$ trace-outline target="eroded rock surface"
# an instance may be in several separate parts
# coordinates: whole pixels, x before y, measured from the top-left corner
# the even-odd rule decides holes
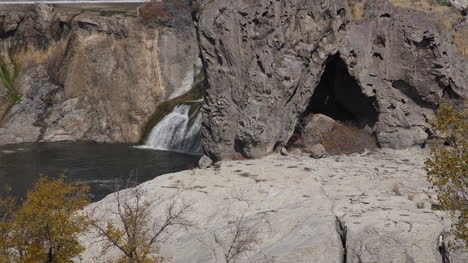
[[[23,66],[16,86],[23,96],[21,102],[14,106],[0,123],[0,144],[43,141],[81,140],[104,142],[138,142],[148,121],[160,103],[183,94],[191,88],[195,77],[200,71],[199,53],[189,8],[170,8],[170,14],[175,22],[170,26],[160,24],[155,21],[145,21],[131,14],[113,13],[109,15],[94,11],[66,9],[39,4],[28,10],[0,11],[0,44],[2,55],[6,56],[9,50],[16,48],[14,53],[17,61]],[[0,100],[0,111],[8,105],[8,100]]]
[[[454,7],[462,11],[465,11],[465,13],[468,9],[468,0],[449,0],[450,4]]]
[[[355,11],[346,0],[308,1],[297,0],[275,1],[247,1],[215,0],[211,1],[199,1],[202,8],[198,15],[197,26],[202,55],[206,71],[208,88],[204,109],[204,130],[205,150],[214,160],[230,158],[240,153],[249,158],[260,157],[282,147],[289,140],[317,87],[322,84],[333,90],[338,86],[344,89],[333,98],[352,116],[353,120],[370,128],[376,135],[380,146],[394,148],[404,148],[423,143],[428,136],[429,121],[436,104],[442,98],[467,98],[467,57],[463,55],[464,45],[454,45],[455,31],[466,26],[466,20],[455,14],[451,28],[443,24],[441,19],[429,12],[397,7],[385,0],[367,1],[362,8],[362,18],[355,20]],[[328,67],[340,83],[322,83]]]
[[[244,228],[251,231],[256,240],[251,250],[241,254],[233,262],[311,262],[324,263],[335,262],[424,263],[428,262],[443,263],[440,246],[446,241],[440,236],[447,230],[449,216],[445,212],[431,209],[435,196],[426,179],[426,172],[421,168],[428,153],[420,149],[398,151],[386,149],[371,153],[335,156],[316,160],[306,157],[271,155],[260,160],[228,161],[210,169],[200,169],[165,175],[140,185],[146,191],[145,200],[160,200],[150,209],[156,219],[161,218],[168,203],[175,200],[192,204],[192,209],[184,217],[196,226],[185,231],[177,227],[171,228],[163,238],[168,238],[161,246],[161,255],[173,262],[226,262],[224,256],[228,249],[220,244],[228,244],[233,237],[233,230],[241,217],[245,222]],[[116,209],[115,196],[111,195],[101,201],[91,205],[96,217],[113,219],[112,211]],[[100,244],[95,242],[94,234],[90,234],[82,240],[87,250],[82,256],[84,262],[100,254]],[[451,251],[450,257],[455,260],[464,257],[457,251]],[[118,255],[116,250],[108,252],[107,257]]]

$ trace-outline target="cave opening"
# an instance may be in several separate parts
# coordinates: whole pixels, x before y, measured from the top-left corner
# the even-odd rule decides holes
[[[376,98],[367,96],[363,93],[359,84],[353,76],[349,72],[346,64],[338,54],[332,56],[327,60],[325,68],[320,81],[311,98],[306,109],[300,118],[295,131],[293,135],[288,143],[287,148],[298,148],[303,150],[309,148],[315,144],[322,144],[329,153],[342,153],[361,152],[365,149],[377,147],[377,142],[373,133],[374,127],[378,119],[378,110]],[[332,119],[329,126],[323,122],[323,115]],[[331,127],[327,130],[326,126]]]
[[[378,114],[375,97],[368,97],[362,93],[361,89],[354,77],[351,76],[344,61],[340,57],[338,54],[331,57],[328,62],[319,84],[315,90],[307,108],[303,115],[306,116],[311,113],[316,114],[322,114],[342,123],[351,123],[360,128],[373,128],[378,119]]]

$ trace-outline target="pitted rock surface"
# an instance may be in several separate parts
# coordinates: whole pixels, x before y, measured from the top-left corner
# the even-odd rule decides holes
[[[261,157],[285,145],[295,129],[300,117],[304,112],[328,64],[335,59],[345,65],[346,69],[357,84],[366,101],[370,101],[366,108],[377,112],[377,120],[367,122],[377,137],[380,147],[404,148],[423,143],[428,137],[429,122],[437,102],[444,98],[467,98],[467,59],[451,41],[454,29],[447,28],[430,13],[397,7],[384,0],[367,1],[362,19],[354,19],[347,0],[306,1],[300,0],[270,1],[224,0],[198,1],[202,7],[197,16],[198,36],[207,77],[208,87],[205,100],[203,133],[206,153],[215,160],[230,158],[240,153],[249,158]],[[467,22],[460,18],[454,28],[461,28]],[[361,108],[348,105],[349,110],[359,114]]]
[[[161,219],[165,214],[166,205],[174,201],[193,204],[192,208],[185,216],[195,227],[187,229],[172,227],[163,237],[165,242],[161,243],[160,254],[175,263],[217,263],[226,262],[224,255],[228,252],[230,242],[234,237],[239,218],[243,218],[243,229],[250,232],[254,242],[249,250],[239,254],[234,261],[238,262],[331,263],[335,262],[364,263],[425,263],[464,262],[466,251],[454,249],[443,253],[445,242],[450,241],[445,236],[448,229],[450,216],[444,211],[432,209],[431,205],[436,203],[436,194],[426,180],[427,175],[422,166],[429,153],[421,149],[396,150],[384,149],[370,153],[335,156],[315,160],[306,156],[290,156],[270,155],[262,159],[238,161],[223,161],[220,166],[204,169],[189,170],[161,176],[138,187],[146,193],[142,198],[149,201],[159,200],[151,208],[152,218]],[[115,219],[116,195],[110,195],[104,199],[89,206],[96,218]],[[83,262],[91,261],[94,256],[101,256],[101,244],[95,234],[90,233],[80,240],[86,249],[81,256]],[[109,259],[121,255],[117,249],[108,249],[106,255]],[[443,261],[443,255],[453,261]]]

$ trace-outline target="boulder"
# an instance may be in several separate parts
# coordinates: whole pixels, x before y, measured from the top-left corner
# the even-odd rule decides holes
[[[328,155],[327,151],[323,145],[321,144],[316,144],[316,145],[306,148],[307,152],[309,152],[311,157],[317,159],[325,157]]]
[[[284,156],[288,156],[289,154],[287,149],[283,147],[282,149],[281,147],[280,154]]]
[[[0,126],[0,145],[7,144],[20,143],[36,141],[41,137],[41,127],[36,125],[37,121],[40,120],[42,115],[46,108],[46,104],[40,101],[34,100],[27,98],[22,98],[20,102],[11,108],[9,112],[7,113]]]
[[[302,149],[303,152],[310,153],[313,158],[320,158],[330,154],[334,155],[339,154],[361,153],[367,150],[373,150],[377,148],[377,144],[375,136],[370,133],[368,129],[356,127],[353,123],[342,124],[325,115],[319,114],[311,114],[300,121],[302,126],[298,129],[296,137],[290,140],[289,147]]]
[[[368,150],[370,151],[378,148],[377,142],[375,136],[365,129],[361,129],[351,124],[345,125],[339,124],[330,132],[322,135],[322,142],[325,147],[330,154],[334,155],[339,154],[343,154],[362,153]]]
[[[203,155],[200,159],[198,163],[199,168],[203,169],[211,167],[213,165],[213,161],[208,157],[209,156]]]
[[[304,147],[311,146],[322,143],[322,139],[323,135],[333,131],[336,125],[340,125],[336,121],[329,117],[321,114],[311,114],[305,118],[304,123],[304,127],[301,132],[301,138],[299,143]]]

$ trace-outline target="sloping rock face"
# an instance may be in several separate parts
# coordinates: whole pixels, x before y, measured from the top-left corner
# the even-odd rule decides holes
[[[429,121],[437,102],[442,98],[467,98],[467,58],[451,40],[454,33],[429,13],[396,7],[385,0],[366,1],[362,19],[353,19],[352,9],[346,0],[307,1],[301,0],[269,1],[215,0],[199,2],[201,9],[197,17],[198,34],[208,86],[205,99],[203,132],[206,152],[210,157],[217,160],[229,158],[241,154],[249,158],[261,157],[285,145],[295,129],[299,119],[306,109],[328,66],[336,64],[342,65],[361,92],[362,99],[353,99],[348,88],[336,95],[341,104],[360,121],[373,131],[381,147],[402,148],[423,143],[428,136]],[[464,27],[466,20],[454,17],[455,29]],[[342,86],[352,86],[345,82]]]
[[[97,11],[74,10],[41,5],[36,5],[30,10],[0,11],[0,44],[4,57],[11,48],[16,48],[15,58],[23,66],[15,87],[22,93],[22,100],[14,106],[0,123],[0,144],[25,142],[79,140],[106,142],[138,142],[149,119],[161,102],[183,94],[192,87],[193,80],[200,70],[199,53],[189,8],[173,8],[166,12],[174,19],[173,24],[167,25],[153,21],[145,21],[131,14],[104,14]]]
[[[444,233],[447,229],[449,216],[443,211],[431,209],[435,195],[426,179],[427,174],[422,167],[428,153],[420,149],[398,151],[385,149],[373,153],[337,156],[316,160],[310,158],[273,155],[258,160],[228,161],[215,168],[191,170],[159,177],[140,186],[144,193],[142,201],[156,201],[151,208],[151,219],[161,224],[167,212],[168,204],[175,202],[177,207],[182,204],[192,204],[191,208],[183,217],[194,226],[187,229],[179,226],[170,227],[161,237],[160,253],[167,261],[178,263],[227,262],[225,255],[231,255],[231,262],[336,263],[340,262],[355,263],[407,263],[411,262],[428,263],[467,262],[461,251],[453,250],[444,252]],[[106,261],[101,254],[102,244],[96,234],[91,233],[81,240],[86,250],[81,256],[83,262],[90,262],[96,256],[98,262]],[[111,195],[90,206],[96,218],[116,220],[116,195]],[[116,249],[109,249],[105,255],[109,259],[121,255]],[[228,253],[237,232],[238,243],[234,241],[234,252]],[[239,247],[246,249],[232,257]],[[125,189],[119,196],[129,193]]]

